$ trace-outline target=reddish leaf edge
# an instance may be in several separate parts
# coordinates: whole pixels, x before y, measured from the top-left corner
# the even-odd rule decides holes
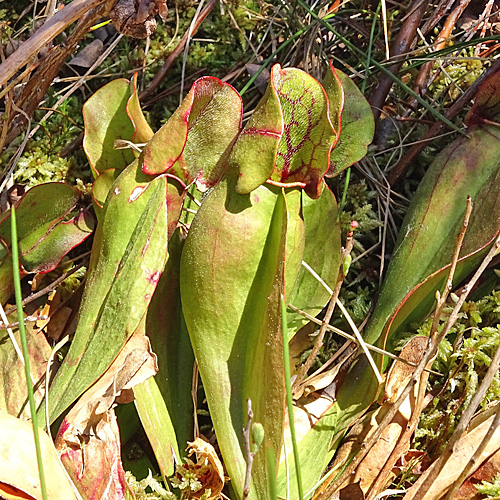
[[[422,286],[438,274],[451,267],[451,263],[450,263],[431,274],[408,292],[398,305],[392,315],[387,321],[377,341],[378,344],[381,339],[382,341],[381,348],[385,349],[391,329],[393,323],[401,309],[414,293]],[[487,243],[470,253],[461,257],[457,260],[457,264],[466,260],[473,256],[482,252],[492,245],[500,233],[500,225],[491,239]],[[383,367],[385,356],[381,356],[380,367]]]
[[[196,95],[197,89],[202,83],[209,81],[216,83],[219,87],[217,93],[225,86],[227,86],[233,90],[238,96],[240,100],[241,111],[240,116],[240,133],[241,133],[243,106],[243,102],[241,97],[237,90],[231,85],[215,77],[209,76],[203,76],[196,80],[193,84],[187,96],[192,95],[191,101],[187,110],[183,116],[184,123],[186,124],[188,131],[184,138],[184,142],[180,154],[166,166],[162,172],[150,172],[146,163],[141,158],[141,169],[144,174],[153,176],[154,175],[158,175],[165,174],[181,157],[184,151],[187,141],[189,133],[189,129],[188,125],[190,113],[191,113]],[[184,186],[186,183],[179,179]],[[179,178],[174,176],[177,180]]]

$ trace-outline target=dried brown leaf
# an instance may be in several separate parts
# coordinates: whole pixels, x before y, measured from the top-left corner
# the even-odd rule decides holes
[[[105,498],[109,500],[124,499],[126,485],[120,454],[120,438],[114,408],[116,402],[128,402],[133,400],[132,387],[142,382],[157,372],[156,357],[152,351],[147,337],[136,332],[130,339],[113,363],[105,373],[79,400],[63,421],[56,440],[56,448],[62,461],[80,492],[87,498]]]
[[[14,347],[6,330],[0,330],[0,409],[6,411],[12,415],[26,419],[30,418],[28,403],[28,396],[25,378],[24,365]],[[32,323],[27,323],[26,329],[28,348],[32,378],[35,384],[35,400],[37,404],[41,401],[43,394],[43,383],[47,361],[51,351],[50,347],[43,333],[34,329]],[[14,335],[19,346],[21,345],[18,329],[14,329]]]
[[[0,411],[0,498],[7,498],[42,499],[33,434],[33,429],[31,424]],[[40,439],[48,499],[53,500],[70,500],[75,499],[74,493],[54,450],[48,435],[40,430]]]
[[[202,485],[201,489],[193,494],[191,498],[199,498],[204,494],[206,490],[210,489],[211,493],[206,500],[214,500],[218,498],[224,486],[224,472],[222,464],[213,446],[208,442],[200,438],[196,438],[194,442],[188,443],[189,456],[196,454],[196,469],[204,472],[198,479]],[[204,470],[206,465],[209,470]]]
[[[435,464],[431,465],[410,489],[406,493],[404,500],[413,500],[418,495],[421,500],[437,500],[443,497],[450,487],[454,483],[461,473],[465,464],[469,463],[475,452],[489,428],[494,418],[495,412],[499,410],[499,402],[495,406],[481,413],[472,420],[469,428],[469,432],[458,441],[450,458],[446,463],[438,476],[424,495],[420,497],[420,486],[425,480],[427,476],[433,468]],[[500,449],[500,428],[497,428],[489,442],[471,472],[475,472],[481,465]]]

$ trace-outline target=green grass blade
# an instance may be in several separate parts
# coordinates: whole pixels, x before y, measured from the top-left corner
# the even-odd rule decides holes
[[[31,382],[31,376],[29,356],[24,321],[22,302],[21,285],[19,267],[19,257],[17,237],[17,227],[16,222],[15,207],[12,205],[11,218],[12,252],[13,270],[13,277],[15,289],[15,296],[18,316],[20,337],[23,356],[30,411],[32,420],[34,439],[42,496],[43,500],[47,500],[47,494],[40,443],[36,409],[32,383]]]
[[[280,45],[262,64],[260,68],[255,75],[253,75],[239,93],[242,95],[250,88],[253,83],[267,66],[274,60],[275,56],[279,53],[298,37],[299,37],[309,29],[310,25],[304,27],[298,31],[287,40]]]
[[[369,42],[368,49],[366,56],[365,73],[365,77],[362,83],[361,88],[361,92],[365,95],[366,87],[370,75],[371,57],[374,40],[374,34],[377,21],[379,17],[379,14],[382,3],[380,2],[378,6],[374,15],[371,29]]]
[[[460,128],[440,113],[429,103],[416,93],[407,85],[403,82],[385,66],[374,59],[372,59],[372,64],[381,72],[390,78],[406,92],[411,96],[424,108],[433,116],[444,123],[452,129],[462,134],[465,134]],[[300,5],[317,20],[334,34],[353,52],[360,56],[365,56],[364,52],[333,28],[333,26],[323,19],[318,16],[303,0],[297,0]]]
[[[294,423],[293,404],[290,375],[290,363],[289,358],[288,335],[286,305],[283,296],[281,296],[282,327],[283,337],[283,345],[284,365],[285,375],[286,397],[289,420],[290,431],[293,449],[298,490],[300,500],[304,498],[298,447],[296,439],[295,427]]]

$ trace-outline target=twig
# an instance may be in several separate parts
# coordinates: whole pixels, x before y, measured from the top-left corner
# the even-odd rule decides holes
[[[454,482],[447,495],[444,500],[453,500],[457,492],[460,488],[462,484],[472,473],[489,442],[500,425],[500,404],[497,404],[495,416],[488,430],[468,463],[464,467],[459,477]],[[490,386],[495,374],[494,372],[489,382]],[[500,344],[495,354],[495,358],[500,350]],[[497,371],[499,367],[497,359]],[[487,372],[486,376],[488,376]]]
[[[246,500],[250,492],[250,487],[251,473],[255,456],[255,453],[252,452],[251,441],[251,428],[252,420],[254,415],[252,410],[251,399],[247,399],[247,422],[245,427],[243,430],[243,434],[244,456],[246,464],[246,469],[242,500]]]
[[[294,393],[296,393],[299,386],[300,386],[313,363],[323,344],[323,340],[327,330],[328,325],[332,316],[344,277],[345,277],[343,269],[343,259],[349,256],[353,246],[353,233],[351,230],[347,236],[346,248],[344,250],[342,254],[342,262],[340,267],[336,285],[334,290],[331,295],[327,310],[323,319],[321,327],[314,346],[311,352],[305,362],[300,368],[298,372],[292,388]]]
[[[54,288],[68,277],[83,267],[84,263],[81,263],[65,273],[55,280],[49,285],[25,298],[22,302],[23,306],[52,291]],[[12,306],[12,307],[8,309],[7,314],[13,313],[17,308],[16,306]]]
[[[336,300],[336,304],[339,308],[349,324],[355,335],[356,343],[364,352],[367,357],[372,368],[379,383],[383,382],[382,378],[376,365],[369,351],[369,348],[359,332],[359,330],[346,309],[338,298]],[[307,263],[303,261],[302,264],[329,293],[332,297],[334,293],[326,283]]]
[[[414,144],[400,161],[394,166],[389,174],[388,179],[390,186],[394,185],[404,174],[410,165],[413,164],[420,152],[428,145],[429,141],[435,138],[444,127],[444,123],[438,120],[427,132],[418,143]],[[500,70],[500,59],[496,59],[489,68],[485,70],[482,74],[455,102],[445,113],[445,117],[450,120],[454,118],[459,112],[463,111],[464,107],[475,95],[480,85],[490,76]]]
[[[52,40],[71,24],[82,17],[87,11],[109,0],[74,0],[60,10],[47,22],[26,41],[10,56],[0,65],[0,87],[6,84],[11,77],[40,51],[48,42]]]
[[[211,11],[216,3],[216,0],[211,0],[200,13],[195,24],[188,29],[173,51],[169,55],[160,69],[156,74],[148,86],[141,92],[139,97],[141,101],[153,94],[164,79],[177,58],[183,51],[190,36],[194,35],[204,20]]]
[[[416,364],[391,353],[380,348],[374,345],[366,344],[366,347],[370,350],[377,353],[408,365],[414,367],[418,366]],[[341,336],[354,343],[358,344],[357,338],[332,325],[327,325],[327,330],[337,334]],[[303,311],[289,303],[287,307],[300,314],[310,321],[315,323],[320,326],[322,325],[322,321],[314,317]],[[442,376],[444,375],[433,370],[425,370],[438,376]]]
[[[394,74],[398,73],[404,61],[404,56],[410,47],[412,42],[416,35],[417,29],[427,8],[428,0],[423,0],[420,4],[407,18],[401,27],[392,48],[392,57],[395,59],[395,63],[386,68]],[[377,121],[380,116],[380,111],[384,104],[388,94],[393,84],[393,80],[385,75],[379,79],[379,83],[373,92],[370,99],[370,103],[373,109],[374,116]]]
[[[444,48],[452,30],[465,9],[471,0],[461,0],[455,9],[450,14],[447,18],[442,30],[441,31],[438,36],[433,50],[437,51]],[[424,95],[430,83],[429,75],[432,70],[435,61],[432,59],[424,64],[423,64],[415,81],[414,91],[420,95]],[[415,106],[416,102],[413,98],[407,106],[411,107]]]
[[[99,0],[94,8],[87,8],[79,20],[71,34],[64,42],[58,45],[51,50],[42,58],[36,71],[29,79],[16,102],[17,106],[23,109],[27,116],[31,116],[36,109],[54,80],[67,57],[72,53],[80,40],[87,34],[89,29],[98,19],[107,15],[115,0],[106,0],[106,2]],[[18,115],[11,120],[10,129],[7,135],[6,142],[8,144],[19,134],[23,127],[26,118],[24,114]],[[56,20],[57,14],[49,20],[49,24]],[[88,5],[93,5],[97,2],[95,0]],[[74,2],[68,5],[72,6]],[[66,8],[60,11],[66,11]],[[23,44],[20,49],[24,48]]]
[[[362,444],[361,448],[354,461],[348,466],[335,482],[330,485],[321,495],[317,500],[326,500],[336,491],[337,487],[345,482],[350,476],[357,466],[379,439],[383,431],[392,421],[400,407],[406,399],[430,361],[436,354],[440,343],[445,338],[456,321],[460,311],[470,291],[495,255],[500,245],[500,235],[497,238],[487,255],[467,285],[464,286],[461,294],[445,326],[435,339],[429,337],[429,347],[424,356],[416,368],[409,381],[395,402],[388,411],[371,437],[367,442]],[[455,268],[452,261],[452,266],[450,266],[450,273]],[[458,238],[457,245],[460,240],[461,231]],[[454,257],[458,256],[457,250]],[[464,226],[466,226],[464,218]]]

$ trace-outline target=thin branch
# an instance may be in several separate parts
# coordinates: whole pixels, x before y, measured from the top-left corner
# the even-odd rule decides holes
[[[336,491],[337,487],[345,482],[350,476],[364,457],[365,457],[373,446],[380,438],[383,431],[392,421],[401,406],[420,378],[422,373],[438,351],[439,345],[448,334],[457,319],[461,309],[471,289],[476,283],[497,252],[500,245],[500,236],[497,237],[494,244],[469,282],[463,287],[462,292],[445,326],[436,338],[429,337],[429,346],[424,356],[416,368],[407,384],[395,402],[390,408],[371,437],[367,442],[362,444],[361,448],[354,461],[348,466],[335,482],[330,485],[318,498],[318,500],[326,500]],[[450,265],[450,273],[456,267]],[[459,255],[455,250],[455,258]],[[459,235],[457,242],[461,241]]]
[[[500,344],[497,348],[487,372],[469,405],[463,413],[459,422],[448,442],[443,452],[433,465],[425,479],[420,486],[413,500],[419,500],[424,498],[425,494],[435,481],[454,452],[455,446],[462,437],[477,409],[487,392],[494,378],[500,367]],[[479,446],[477,451],[483,446],[483,441]],[[485,448],[488,441],[484,442]],[[497,413],[495,420],[499,414]]]
[[[419,142],[413,145],[404,156],[391,170],[388,177],[388,180],[391,186],[398,182],[405,173],[409,166],[414,163],[420,153],[429,143],[432,140],[437,137],[446,124],[438,120],[424,135]],[[490,76],[500,70],[500,59],[496,59],[490,67],[484,71],[481,75],[455,102],[443,115],[450,120],[454,118],[459,112],[463,111],[464,107],[473,99],[480,85]]]
[[[11,77],[22,67],[38,54],[38,52],[52,40],[74,22],[81,18],[88,10],[92,9],[109,0],[74,0],[62,9],[61,9],[26,41],[11,55],[0,65],[0,87],[6,84]]]
[[[187,44],[189,38],[195,34],[204,20],[208,15],[216,4],[216,0],[210,0],[209,2],[201,12],[198,17],[195,24],[188,29],[173,51],[169,55],[160,69],[155,75],[149,85],[141,92],[139,97],[141,101],[153,94],[167,75],[170,69]]]
[[[55,280],[49,285],[25,298],[22,302],[23,306],[50,292],[58,285],[71,275],[83,267],[84,263],[81,263],[68,271]],[[12,306],[12,307],[8,309],[7,314],[10,314],[16,311],[16,306]]]
[[[342,262],[340,267],[336,285],[334,290],[331,295],[327,310],[323,319],[321,327],[314,346],[311,352],[303,365],[299,369],[292,388],[294,393],[295,393],[305,378],[308,371],[312,365],[323,344],[323,340],[329,325],[330,320],[332,316],[344,277],[343,264],[344,259],[349,256],[353,246],[353,233],[351,230],[347,236],[346,248],[344,250],[342,254]]]
[[[396,62],[387,68],[394,74],[397,74],[404,63],[406,53],[409,49],[416,35],[417,30],[428,6],[428,0],[423,0],[420,4],[407,18],[401,27],[392,48],[392,56]],[[393,84],[393,80],[386,75],[379,78],[379,83],[371,96],[370,101],[376,121],[380,116],[380,111],[384,104],[388,94]]]

